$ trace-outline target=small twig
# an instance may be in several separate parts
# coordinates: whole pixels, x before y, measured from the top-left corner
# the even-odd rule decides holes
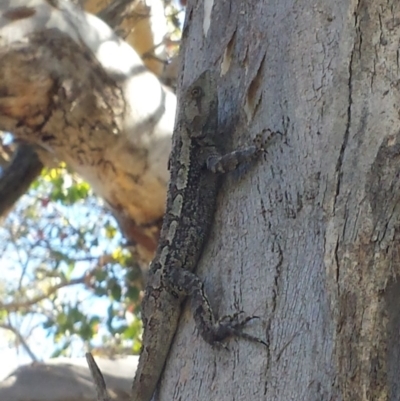
[[[15,312],[23,308],[27,308],[40,302],[46,299],[51,295],[56,292],[60,289],[66,287],[80,284],[84,284],[87,279],[88,273],[87,273],[82,276],[78,278],[69,280],[70,281],[64,281],[60,283],[49,288],[46,293],[37,296],[29,300],[18,302],[17,300],[16,302],[4,303],[0,302],[0,309],[4,309],[8,312]]]
[[[95,387],[97,395],[97,401],[111,401],[109,394],[108,394],[104,378],[102,374],[91,353],[87,353],[85,354],[89,369],[90,370]]]
[[[37,362],[39,360],[29,347],[26,341],[22,335],[16,328],[9,324],[0,324],[0,329],[8,330],[12,332],[16,337],[18,342],[19,342],[22,347],[27,353],[32,360],[33,361]]]

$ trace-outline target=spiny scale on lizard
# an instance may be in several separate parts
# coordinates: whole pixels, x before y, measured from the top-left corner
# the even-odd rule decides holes
[[[142,350],[132,388],[132,401],[149,401],[155,390],[163,369],[178,323],[182,302],[188,295],[191,299],[191,307],[199,333],[210,344],[220,343],[229,336],[239,336],[251,341],[265,343],[257,338],[242,332],[244,325],[254,317],[240,319],[241,313],[216,321],[200,280],[193,272],[204,247],[213,219],[221,174],[234,170],[238,165],[256,158],[263,150],[260,144],[225,154],[225,137],[218,131],[218,102],[217,87],[210,71],[205,71],[197,80],[184,91],[179,102],[180,110],[174,132],[172,148],[169,164],[170,174],[166,211],[155,256],[150,266],[148,280],[143,301],[142,314],[144,329]]]

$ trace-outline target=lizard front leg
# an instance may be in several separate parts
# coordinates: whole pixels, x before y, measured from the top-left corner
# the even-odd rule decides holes
[[[264,152],[268,142],[269,142],[276,133],[269,130],[270,136],[268,139],[264,140],[262,134],[258,134],[254,140],[254,145],[242,149],[238,149],[224,155],[212,154],[207,158],[206,163],[207,169],[216,174],[223,174],[231,172],[237,169],[242,164],[249,163],[255,160]]]

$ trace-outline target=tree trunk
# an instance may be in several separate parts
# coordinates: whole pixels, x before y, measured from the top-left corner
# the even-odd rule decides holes
[[[352,400],[399,400],[400,396],[398,381],[399,359],[400,290],[398,282],[400,140],[398,131],[400,3],[394,0],[326,1],[296,0],[230,2],[189,1],[183,48],[184,82],[189,82],[209,67],[219,73],[221,128],[231,131],[236,144],[248,142],[264,128],[283,133],[271,143],[264,161],[244,174],[228,176],[221,191],[213,232],[198,269],[216,311],[222,315],[240,310],[261,316],[246,330],[267,340],[268,347],[232,339],[229,352],[211,348],[197,335],[189,308],[185,309],[161,383],[160,400]]]

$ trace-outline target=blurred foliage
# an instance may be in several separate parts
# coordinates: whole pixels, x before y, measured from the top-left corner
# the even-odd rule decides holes
[[[62,162],[58,167],[45,170],[2,223],[0,229],[0,263],[2,267],[3,277],[0,281],[0,333],[18,350],[22,349],[35,361],[51,356],[82,356],[85,351],[90,350],[108,355],[138,353],[141,345],[140,340],[142,329],[140,314],[142,279],[140,270],[125,246],[116,222],[100,199],[94,195],[89,185],[67,169]],[[148,54],[143,57],[155,57],[154,50],[161,45],[166,46],[166,60],[160,60],[172,67],[177,58],[186,1],[165,0],[165,14],[170,34]],[[173,68],[159,78],[171,86],[175,86],[176,74]],[[6,133],[7,138],[2,135],[4,150],[6,141],[12,143],[12,136]],[[0,169],[9,163],[5,158],[4,163],[0,163]]]
[[[141,273],[124,244],[115,221],[98,197],[94,196],[89,185],[67,170],[63,163],[56,168],[45,169],[16,207],[3,222],[0,232],[0,243],[3,278],[0,283],[1,301],[0,306],[0,327],[15,334],[8,337],[18,345],[22,345],[31,357],[35,359],[35,348],[40,356],[81,355],[85,350],[94,348],[105,354],[138,352],[140,348],[141,323],[140,319]],[[46,342],[45,352],[41,351]]]

